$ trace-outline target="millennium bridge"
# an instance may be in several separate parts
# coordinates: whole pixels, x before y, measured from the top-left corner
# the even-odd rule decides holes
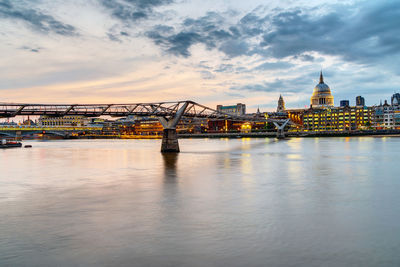
[[[284,128],[290,121],[289,119],[285,120],[272,119],[263,117],[247,115],[236,115],[224,113],[197,103],[193,101],[188,100],[186,101],[147,103],[115,104],[40,104],[0,103],[0,118],[7,118],[19,116],[37,116],[44,115],[58,117],[69,115],[77,115],[89,117],[111,116],[112,117],[126,117],[132,115],[145,117],[150,116],[157,117],[163,127],[163,136],[161,148],[161,152],[180,152],[176,127],[182,118],[222,119],[227,120],[271,122],[276,126],[278,139],[284,137]]]

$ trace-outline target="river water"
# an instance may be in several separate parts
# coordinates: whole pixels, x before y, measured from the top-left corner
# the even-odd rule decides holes
[[[162,140],[86,140],[35,142],[27,141],[33,148],[0,150],[0,266],[400,266],[400,137],[353,137],[349,138],[300,138],[278,141],[274,139],[180,139],[181,154],[162,155],[159,151]]]

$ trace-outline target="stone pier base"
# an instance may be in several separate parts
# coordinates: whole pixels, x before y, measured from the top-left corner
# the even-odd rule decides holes
[[[163,132],[163,136],[161,148],[161,152],[164,153],[173,152],[171,153],[176,153],[180,152],[179,146],[176,129],[164,129]]]
[[[277,138],[280,139],[285,139],[285,134],[283,130],[281,131],[282,130],[278,130],[277,133]]]

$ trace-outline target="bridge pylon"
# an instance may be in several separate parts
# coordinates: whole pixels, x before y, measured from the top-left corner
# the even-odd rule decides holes
[[[174,116],[173,116],[169,118],[163,117],[159,117],[159,121],[163,126],[163,136],[161,148],[161,152],[164,153],[179,153],[180,151],[177,134],[176,127],[189,104],[188,102],[185,102],[179,109]]]
[[[280,126],[279,123],[274,121],[275,122],[273,122],[275,126],[277,129],[277,137],[278,139],[282,139],[285,138],[285,134],[284,129],[286,125],[290,122],[290,119],[286,119],[288,120],[285,120]]]

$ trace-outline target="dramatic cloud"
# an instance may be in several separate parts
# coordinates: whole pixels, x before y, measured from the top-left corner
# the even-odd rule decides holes
[[[283,61],[281,62],[267,62],[260,65],[255,68],[255,70],[273,70],[286,69],[295,66],[294,64],[287,62],[283,62]]]
[[[219,28],[222,23],[226,20],[220,15],[215,12],[208,12],[207,15],[197,19],[185,19],[182,24],[183,29],[176,33],[172,27],[165,28],[167,27],[160,25],[156,26],[151,30],[146,32],[146,36],[153,40],[155,44],[161,46],[165,51],[174,55],[186,57],[190,56],[189,48],[194,45],[200,43],[204,44],[209,49],[216,48],[218,44],[226,40],[230,40],[235,35],[232,32]]]
[[[299,9],[294,8],[286,10],[274,11],[267,16],[251,12],[239,19],[234,23],[229,22],[223,15],[215,12],[210,12],[205,16],[195,19],[189,18],[184,20],[181,25],[177,25],[178,31],[164,31],[159,27],[155,27],[145,34],[167,52],[176,55],[186,57],[190,56],[190,49],[193,45],[201,43],[205,45],[207,49],[217,49],[231,58],[244,55],[250,56],[256,54],[266,57],[283,58],[291,56],[306,61],[311,61],[315,59],[307,53],[316,52],[327,55],[339,56],[346,60],[365,63],[388,55],[399,54],[400,48],[400,1],[383,1],[376,4],[369,4],[357,6],[341,5],[333,6],[324,12],[315,12],[316,8]],[[255,41],[260,37],[262,41]]]
[[[242,102],[250,106],[270,107],[282,92],[288,107],[309,105],[309,99],[321,68],[337,102],[342,99],[353,99],[357,95],[364,95],[368,103],[377,103],[399,90],[400,70],[397,65],[400,58],[400,2],[392,0],[379,1],[351,0],[342,1],[316,0],[281,1],[241,0],[221,1],[197,0],[0,0],[0,46],[2,57],[0,62],[2,99],[13,101],[25,101],[46,99],[50,102],[71,98],[71,102],[114,102],[137,101],[191,99],[210,105]]]
[[[301,93],[308,89],[307,86],[311,80],[303,76],[289,79],[275,79],[271,82],[264,82],[257,84],[248,84],[240,86],[232,86],[230,89],[234,91],[241,92],[249,91],[254,92],[270,92],[293,93]]]
[[[322,54],[340,56],[349,61],[366,62],[390,55],[399,54],[400,50],[400,2],[396,1],[382,1],[375,5],[369,5],[361,6],[357,9],[344,6],[337,7],[337,10],[320,15],[313,15],[310,10],[305,11],[299,10],[283,12],[272,17],[271,24],[272,30],[263,35],[263,41],[260,46],[267,47],[273,56],[277,58],[283,58],[289,56],[296,56],[305,52],[314,51],[319,52]]]
[[[165,5],[173,3],[173,0],[100,0],[104,7],[110,9],[113,16],[123,21],[132,22],[142,19],[145,19],[149,17],[149,15],[153,14],[153,9],[156,7]]]
[[[188,18],[184,20],[181,25],[177,25],[178,31],[164,31],[157,26],[145,34],[167,52],[179,56],[187,57],[190,56],[190,48],[196,44],[203,44],[208,50],[215,49],[219,50],[229,57],[233,58],[238,56],[254,54],[254,43],[252,38],[262,34],[266,18],[261,18],[252,13],[247,14],[234,24],[230,23],[226,17],[228,15],[215,12],[209,12],[205,15],[196,19]]]
[[[0,0],[0,17],[21,21],[27,24],[36,30],[46,33],[53,33],[70,36],[77,34],[76,29],[72,26],[68,24],[63,23],[57,20],[52,16],[41,12],[37,10],[26,8],[22,6],[13,5],[11,1],[7,0]]]

